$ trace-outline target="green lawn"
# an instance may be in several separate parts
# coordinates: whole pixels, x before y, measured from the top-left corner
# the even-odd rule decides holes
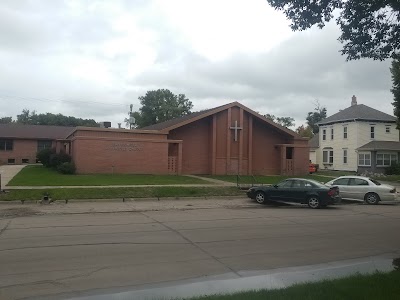
[[[110,187],[104,188],[58,188],[41,190],[35,189],[23,189],[9,190],[9,192],[4,194],[0,194],[0,201],[17,200],[39,200],[43,198],[44,193],[48,193],[53,200],[78,199],[104,199],[127,198],[172,197],[200,197],[223,196],[241,196],[246,197],[245,192],[234,187],[160,187],[148,186],[150,187],[122,188],[114,188]]]
[[[317,170],[319,171],[315,173],[315,175],[328,176],[335,177],[351,175],[356,175],[356,172],[346,171],[342,171],[324,170]]]
[[[239,176],[239,184],[274,184],[279,182],[283,180],[294,176],[287,176],[276,175],[274,176],[253,176]],[[230,182],[237,183],[237,175],[207,175],[206,177],[220,180]],[[314,175],[306,175],[304,176],[295,176],[296,177],[311,179],[321,182],[326,182],[331,180],[330,177]]]
[[[400,175],[385,175],[387,176],[383,176],[371,177],[379,181],[386,181],[395,182],[400,181]]]
[[[357,275],[345,278],[314,283],[308,283],[296,285],[285,289],[269,290],[264,290],[227,295],[222,295],[193,298],[189,298],[192,300],[266,300],[290,300],[294,299],[299,300],[338,300],[349,299],[353,300],[386,299],[400,299],[400,271],[393,271],[389,273],[377,273],[370,275]]]
[[[125,174],[101,174],[79,175],[64,175],[59,173],[52,169],[46,168],[42,166],[26,166],[9,182],[8,186],[93,186],[116,185],[159,185],[182,184],[211,184],[200,179],[185,176],[169,175],[147,175]]]

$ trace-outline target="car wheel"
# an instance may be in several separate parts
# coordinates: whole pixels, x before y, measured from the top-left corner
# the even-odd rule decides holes
[[[318,197],[315,196],[311,196],[308,200],[308,205],[309,207],[314,209],[319,208],[320,208],[321,205],[320,204]]]
[[[371,205],[377,205],[380,200],[379,196],[375,193],[367,193],[365,196],[365,202]]]
[[[255,199],[257,203],[261,204],[265,204],[266,202],[266,196],[264,192],[260,191],[259,190],[256,194]]]

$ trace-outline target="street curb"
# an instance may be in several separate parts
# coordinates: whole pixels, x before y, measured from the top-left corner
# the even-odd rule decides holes
[[[144,198],[122,198],[100,199],[62,199],[51,201],[51,203],[65,203],[65,204],[69,203],[102,202],[100,203],[109,202],[122,202],[120,203],[129,202],[134,202],[157,201],[180,200],[206,200],[210,199],[223,200],[229,200],[245,198],[247,195],[239,196],[212,196],[190,197],[164,197],[156,198],[158,197]],[[32,204],[42,204],[41,201],[43,200],[11,200],[7,201],[0,201],[0,205],[3,204],[23,204],[27,203]]]

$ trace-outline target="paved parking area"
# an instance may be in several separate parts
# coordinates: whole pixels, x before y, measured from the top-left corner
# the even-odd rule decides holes
[[[23,169],[26,165],[1,165],[0,168],[0,190],[5,188],[5,187],[14,176]]]
[[[246,199],[223,200],[217,206],[218,200],[203,200],[159,202],[148,203],[152,208],[137,207],[138,203],[98,203],[104,212],[89,212],[97,203],[66,205],[41,207],[36,205],[24,205],[22,209],[38,209],[33,213],[3,215],[0,222],[0,299],[20,299],[33,297],[59,299],[90,293],[103,293],[112,290],[141,288],[146,285],[189,279],[197,279],[224,274],[234,278],[244,276],[254,271],[313,264],[385,254],[400,255],[400,205],[384,205],[372,206],[352,204],[317,210],[294,206],[260,206]],[[14,208],[6,205],[0,205],[0,212]],[[126,211],[114,211],[118,205]]]

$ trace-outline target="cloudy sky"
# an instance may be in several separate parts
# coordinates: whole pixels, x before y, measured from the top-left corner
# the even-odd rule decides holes
[[[89,0],[46,0],[0,0],[0,117],[11,116],[16,117],[24,108],[42,113],[49,112],[85,118],[93,118],[97,121],[111,120],[114,126],[123,121],[132,102],[136,111],[140,106],[138,97],[153,89],[166,88],[176,94],[183,93],[193,102],[195,111],[237,101],[263,114],[294,117],[297,125],[304,123],[307,112],[314,109],[316,101],[327,108],[329,115],[349,106],[354,93],[359,102],[392,114],[391,80],[389,71],[390,61],[378,62],[367,60],[348,62],[338,52],[342,45],[336,40],[340,33],[334,22],[321,30],[314,28],[304,32],[291,32],[283,13],[274,11],[265,0]]]

